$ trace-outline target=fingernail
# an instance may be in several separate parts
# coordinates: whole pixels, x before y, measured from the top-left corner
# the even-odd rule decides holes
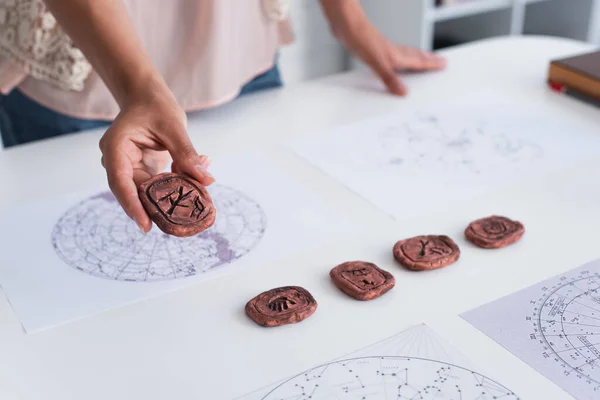
[[[211,163],[211,161],[207,156],[203,156],[203,158],[201,160],[201,164],[205,169],[209,167]]]
[[[146,231],[140,222],[136,220],[134,220],[139,228],[142,232],[143,233],[144,233],[145,235]]]
[[[213,180],[214,180],[214,178],[207,170],[203,165],[197,165],[196,168],[198,170],[205,176]]]

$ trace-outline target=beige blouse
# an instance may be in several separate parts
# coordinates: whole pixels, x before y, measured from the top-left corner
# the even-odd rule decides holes
[[[242,86],[254,77],[272,68],[278,48],[293,41],[293,35],[287,15],[288,4],[286,0],[124,0],[134,25],[149,55],[182,106],[187,110],[196,110],[225,103],[237,96]],[[70,116],[89,119],[113,119],[120,109],[108,90],[82,54],[60,28],[41,0],[0,0],[0,90],[4,95],[16,88],[46,107]]]

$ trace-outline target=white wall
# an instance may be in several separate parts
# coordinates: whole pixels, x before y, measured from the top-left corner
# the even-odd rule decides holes
[[[314,0],[292,0],[290,6],[290,14],[295,36],[295,43],[282,49],[280,57],[280,65],[281,73],[286,84],[294,83],[323,76],[342,71],[346,68],[346,56],[343,48],[330,33],[327,21],[324,17],[318,1]]]

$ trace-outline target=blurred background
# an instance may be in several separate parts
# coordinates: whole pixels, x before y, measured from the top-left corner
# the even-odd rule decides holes
[[[600,46],[600,0],[362,0],[361,3],[371,22],[377,26],[385,36],[397,43],[427,50],[437,50],[472,42],[480,39],[510,35],[550,35],[582,41]],[[280,71],[286,85],[297,83],[354,69],[366,68],[348,55],[340,43],[331,35],[328,24],[322,13],[319,2],[315,0],[290,0],[290,14],[295,36],[294,44],[281,48],[279,62]],[[2,142],[0,137],[0,151],[2,151]]]
[[[391,39],[398,43],[432,50],[458,45],[480,39],[498,36],[536,34],[565,37],[600,45],[600,0],[362,0],[361,2],[371,21]],[[331,35],[319,7],[319,3],[312,0],[292,0],[290,12],[296,36],[296,43],[283,49],[281,53],[281,71],[287,84],[324,76],[354,68],[360,68]]]

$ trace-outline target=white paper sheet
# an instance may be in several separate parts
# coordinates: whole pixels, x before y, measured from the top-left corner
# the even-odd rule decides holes
[[[503,385],[484,375],[462,354],[442,339],[426,325],[422,324],[409,329],[375,344],[308,370],[238,398],[237,400],[269,400],[300,399],[323,400],[361,399],[382,400],[416,399],[431,400],[435,399],[488,400],[497,399],[514,400],[518,399],[517,395]]]
[[[190,238],[177,238],[165,235],[155,225],[149,235],[143,235],[105,188],[90,192],[73,194],[3,210],[0,218],[3,222],[0,232],[0,285],[27,332],[32,332],[180,288],[242,267],[247,268],[275,260],[299,251],[304,251],[356,231],[356,227],[333,207],[328,207],[316,194],[278,170],[277,166],[267,161],[259,154],[247,154],[214,161],[211,170],[219,181],[208,189],[218,210],[215,225],[198,236]]]
[[[581,399],[600,399],[600,260],[595,260],[565,274],[553,277],[530,287],[463,314],[463,318],[576,398]]]
[[[398,219],[423,214],[448,205],[453,201],[465,200],[490,189],[495,189],[525,177],[548,172],[572,163],[597,156],[600,145],[600,134],[577,127],[577,121],[562,120],[535,110],[499,102],[465,103],[434,105],[426,109],[399,109],[398,113],[370,119],[329,131],[301,138],[288,144],[292,150],[382,210]]]

